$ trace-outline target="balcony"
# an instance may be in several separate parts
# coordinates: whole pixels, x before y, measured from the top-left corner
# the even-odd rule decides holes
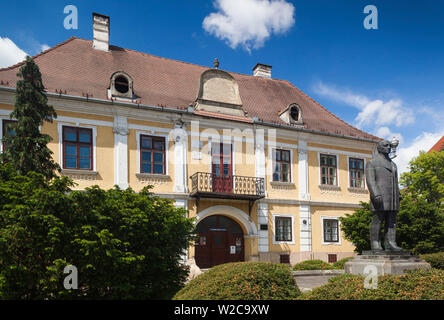
[[[249,201],[250,211],[253,203],[257,200],[265,197],[265,185],[264,178],[231,175],[233,176],[218,176],[212,173],[198,172],[190,177],[192,183],[191,192],[191,196],[196,198],[197,202],[197,206],[200,198],[219,198],[224,199],[247,200]]]

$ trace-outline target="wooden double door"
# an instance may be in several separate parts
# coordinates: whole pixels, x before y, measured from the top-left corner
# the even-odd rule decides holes
[[[225,216],[219,215],[215,215],[206,218],[197,225],[198,240],[195,245],[195,260],[197,265],[201,268],[209,268],[223,263],[244,261],[244,246],[243,231],[237,222]]]

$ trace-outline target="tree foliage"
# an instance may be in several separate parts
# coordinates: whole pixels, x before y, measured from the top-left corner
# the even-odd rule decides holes
[[[355,245],[355,249],[358,253],[362,253],[362,251],[370,249],[370,226],[372,219],[372,213],[370,209],[370,202],[360,202],[361,208],[357,209],[353,214],[346,214],[345,217],[340,217],[339,219],[341,223],[341,229],[346,239],[350,241]]]
[[[55,110],[47,104],[47,99],[42,81],[42,77],[37,65],[30,57],[26,57],[26,61],[20,69],[17,75],[21,79],[17,81],[14,109],[11,114],[11,119],[15,118],[18,123],[8,123],[8,130],[3,138],[3,141],[7,147],[2,156],[4,161],[11,163],[19,175],[32,171],[43,174],[48,179],[55,177],[55,171],[60,169],[58,164],[52,158],[52,151],[46,146],[51,140],[51,136],[40,133],[40,128],[44,121],[51,122],[57,117]],[[14,130],[14,135],[8,133],[9,130]]]
[[[187,275],[187,267],[180,262],[180,256],[189,245],[194,229],[192,220],[186,218],[186,211],[174,207],[171,200],[161,199],[152,195],[146,187],[138,194],[130,189],[124,190],[117,188],[105,191],[96,186],[80,191],[70,191],[73,182],[65,177],[48,180],[41,174],[30,172],[25,176],[18,176],[11,165],[1,165],[0,170],[0,299],[58,299],[62,298],[77,299],[158,299],[169,298],[182,287]],[[66,265],[75,265],[78,271],[78,290],[66,290],[62,284],[66,276],[63,272]]]
[[[400,203],[400,210],[397,216],[397,242],[400,246],[417,254],[438,252],[444,249],[444,212],[443,208],[444,200],[444,151],[439,152],[422,153],[410,162],[410,171],[403,174],[400,179],[400,183],[403,188],[402,192],[402,199]],[[346,238],[356,246],[356,251],[361,252],[370,248],[369,231],[372,215],[368,203],[361,203],[361,208],[356,210],[354,214],[340,218],[342,230]]]

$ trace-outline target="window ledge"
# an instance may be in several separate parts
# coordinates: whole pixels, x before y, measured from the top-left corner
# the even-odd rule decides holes
[[[171,181],[171,177],[168,175],[161,174],[141,173],[136,173],[136,177],[140,180],[141,183],[150,183],[155,185],[158,184],[163,184]]]
[[[323,240],[322,245],[341,245],[341,242],[337,241],[339,242],[324,242]]]
[[[319,185],[319,187],[321,190],[330,191],[337,191],[337,192],[341,191],[341,187],[340,186],[332,185],[321,185],[323,184]]]
[[[62,176],[67,176],[73,179],[88,180],[96,180],[98,173],[97,171],[89,170],[69,169],[62,169],[60,173],[61,173]]]
[[[296,189],[296,185],[292,182],[285,182],[275,181],[271,181],[270,184],[272,187],[273,188],[278,189],[291,190]]]
[[[352,193],[367,194],[368,194],[368,190],[364,188],[348,187],[348,191]]]

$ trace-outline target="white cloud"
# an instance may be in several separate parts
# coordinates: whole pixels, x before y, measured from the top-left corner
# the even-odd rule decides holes
[[[13,41],[8,38],[4,38],[0,37],[0,68],[8,67],[17,63],[24,60],[27,54],[27,53],[20,49]]]
[[[392,99],[385,101],[378,99],[372,100],[366,96],[354,93],[347,89],[340,89],[320,82],[312,88],[318,94],[326,97],[330,99],[342,102],[359,110],[359,112],[355,119],[357,126],[364,126],[370,129],[374,135],[391,141],[393,137],[399,140],[399,146],[397,149],[397,156],[393,161],[398,165],[399,174],[408,171],[408,163],[422,151],[427,152],[444,134],[444,128],[441,128],[435,132],[426,132],[414,126],[407,127],[403,130],[399,129],[392,131],[390,125],[398,127],[411,124],[415,121],[412,110],[404,106],[402,99]],[[426,106],[416,110],[419,117],[426,115],[431,122],[441,114],[430,107]],[[418,133],[422,131],[419,135],[407,144],[404,137],[398,130],[406,134],[412,130],[417,130]]]
[[[50,48],[51,47],[46,44],[42,44],[40,47],[40,51],[44,51]]]
[[[230,47],[234,49],[240,45],[249,52],[253,49],[257,49],[263,46],[265,41],[273,34],[278,34],[283,33],[290,29],[294,23],[294,13],[295,9],[293,4],[289,3],[284,0],[215,0],[214,5],[218,11],[210,14],[204,18],[203,27],[206,31],[220,39],[225,40]]]
[[[401,133],[395,133],[391,131],[388,127],[380,127],[373,133],[378,137],[383,138],[390,141],[392,138],[396,138],[399,142],[401,144],[403,143],[404,139]]]
[[[393,161],[397,164],[398,168],[399,174],[408,171],[408,164],[410,160],[419,155],[419,151],[429,151],[432,146],[444,135],[444,129],[442,129],[437,132],[433,133],[428,132],[424,132],[414,139],[412,143],[406,147],[402,147],[402,143],[398,149],[397,154],[398,155]]]
[[[361,110],[355,119],[357,127],[361,128],[370,125],[385,126],[391,124],[395,124],[397,127],[413,123],[415,120],[412,110],[404,106],[402,100],[398,99],[392,99],[385,101],[378,99],[372,100],[365,96],[354,93],[347,89],[340,90],[334,87],[326,85],[320,82],[313,88],[316,93],[347,104]]]

